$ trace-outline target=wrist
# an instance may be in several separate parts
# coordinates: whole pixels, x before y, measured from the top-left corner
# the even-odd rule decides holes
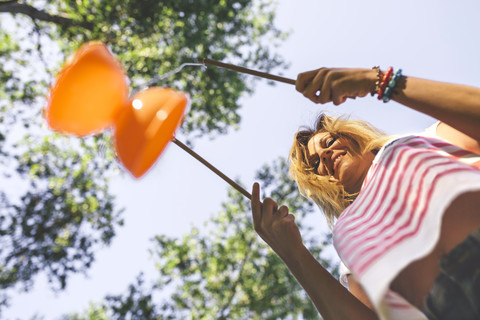
[[[378,66],[372,67],[372,71],[375,71],[375,84],[374,88],[370,92],[372,97],[377,93],[377,98],[385,103],[391,100],[393,94],[398,92],[397,84],[402,83],[401,85],[404,86],[404,78],[406,78],[402,76],[402,69],[398,69],[394,71],[393,67],[389,67],[384,73]],[[371,88],[374,86],[370,83]],[[372,73],[369,74],[372,75]]]
[[[302,245],[295,249],[290,251],[281,257],[282,259],[289,268],[292,271],[297,270],[297,271],[301,269],[302,265],[310,258],[314,259],[309,250],[302,244]]]
[[[372,97],[373,96],[378,92],[383,74],[379,66],[375,66],[371,68],[373,69],[369,69],[368,77],[369,85],[369,91]]]

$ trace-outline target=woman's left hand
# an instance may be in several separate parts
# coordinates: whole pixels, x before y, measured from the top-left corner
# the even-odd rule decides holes
[[[286,262],[296,260],[295,255],[299,254],[304,247],[299,229],[295,222],[295,217],[291,214],[286,206],[279,206],[275,201],[270,198],[265,198],[263,202],[260,201],[259,190],[259,185],[255,182],[252,192],[252,214],[255,230],[266,243]]]
[[[377,71],[373,69],[358,69],[336,68],[321,68],[319,69],[310,71],[299,74],[296,81],[296,90],[300,92],[306,97],[315,103],[326,104],[324,103],[332,102],[336,105],[343,103],[349,98],[363,97],[374,90],[377,79]]]

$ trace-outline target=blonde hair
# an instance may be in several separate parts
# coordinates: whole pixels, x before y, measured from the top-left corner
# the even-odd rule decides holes
[[[357,194],[349,194],[340,183],[336,183],[329,181],[329,176],[322,176],[316,173],[315,167],[309,163],[307,154],[307,145],[309,140],[316,134],[320,132],[327,132],[333,137],[338,138],[342,137],[347,139],[352,143],[353,147],[352,153],[359,155],[370,152],[377,153],[380,149],[391,137],[385,134],[365,121],[359,120],[350,120],[342,118],[336,118],[321,114],[317,120],[314,129],[307,128],[299,130],[294,137],[294,142],[289,155],[290,166],[289,173],[296,182],[301,193],[306,197],[311,199],[321,208],[325,215],[330,227],[333,227],[334,222],[345,208],[352,203]]]

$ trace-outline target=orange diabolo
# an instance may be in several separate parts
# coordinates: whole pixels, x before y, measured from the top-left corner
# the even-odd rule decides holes
[[[46,119],[50,127],[56,131],[80,136],[84,136],[100,132],[112,125],[116,116],[128,103],[128,89],[127,77],[120,63],[116,61],[108,49],[103,43],[94,41],[87,43],[79,48],[76,52],[61,70],[54,85],[51,89],[48,103],[45,114]]]
[[[138,93],[131,98],[129,106],[123,111],[119,118],[115,128],[115,146],[118,158],[125,167],[137,178],[141,176],[151,167],[167,145],[174,136],[174,132],[179,125],[183,117],[188,101],[188,96],[181,92],[169,88],[159,87],[151,87]]]
[[[186,94],[169,88],[155,87],[149,88],[136,94],[129,100],[128,95],[128,79],[121,65],[116,60],[105,45],[99,42],[89,42],[78,49],[71,59],[60,72],[55,83],[51,88],[47,106],[44,114],[50,128],[58,132],[80,136],[85,136],[97,133],[108,128],[114,129],[116,154],[121,163],[133,176],[138,178],[148,171],[173,137],[175,132],[181,121],[189,100]]]

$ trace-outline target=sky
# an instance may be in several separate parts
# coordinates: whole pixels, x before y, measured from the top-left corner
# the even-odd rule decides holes
[[[281,29],[291,31],[290,37],[278,51],[291,66],[282,75],[294,79],[298,73],[322,67],[351,67],[370,68],[374,66],[401,68],[405,75],[441,81],[480,86],[480,1],[414,0],[395,1],[313,0],[278,0],[276,25]],[[155,268],[148,251],[152,246],[151,238],[162,234],[179,238],[194,226],[199,227],[220,209],[220,203],[227,199],[227,184],[174,144],[170,144],[152,169],[141,179],[134,179],[127,174],[120,175],[112,181],[112,190],[116,196],[118,205],[125,208],[124,216],[125,222],[111,245],[97,252],[96,261],[86,275],[72,276],[66,290],[59,293],[50,292],[45,276],[38,277],[30,293],[16,293],[11,300],[11,306],[3,316],[10,319],[27,319],[36,313],[52,320],[66,313],[85,310],[90,302],[100,301],[106,294],[122,294],[140,272],[144,272],[148,278],[155,279]],[[203,139],[195,143],[194,150],[231,178],[240,180],[250,190],[257,170],[263,165],[288,154],[294,134],[300,126],[312,124],[317,114],[324,111],[331,115],[347,115],[354,119],[366,120],[389,134],[418,133],[436,120],[393,102],[385,104],[369,96],[361,99],[351,100],[340,106],[314,104],[295,91],[294,86],[282,83],[272,87],[260,79],[253,95],[242,98],[242,122],[239,130],[214,139]],[[325,228],[326,222],[319,212],[311,222],[312,226],[320,230]]]

